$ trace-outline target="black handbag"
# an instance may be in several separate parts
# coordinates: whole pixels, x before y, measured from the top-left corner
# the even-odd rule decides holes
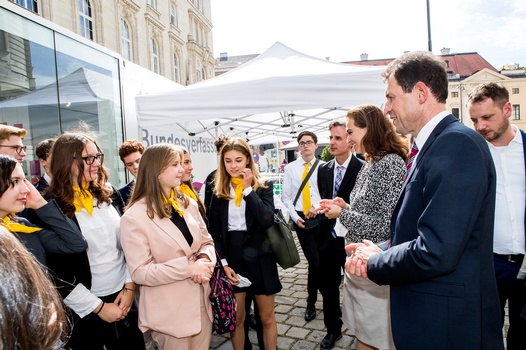
[[[271,227],[267,229],[267,237],[275,254],[277,263],[284,269],[286,269],[294,266],[300,262],[299,253],[295,244],[292,232],[285,220],[281,210],[275,208],[274,221]]]
[[[227,277],[222,264],[221,258],[216,250],[217,261],[211,278],[209,283],[211,290],[209,296],[212,308],[213,316],[213,331],[218,334],[222,334],[234,331],[235,327],[237,308],[235,294],[231,285]]]

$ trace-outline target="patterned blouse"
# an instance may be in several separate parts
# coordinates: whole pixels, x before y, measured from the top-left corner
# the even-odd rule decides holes
[[[349,205],[348,209],[342,209],[339,218],[341,222],[348,230],[346,238],[352,242],[362,242],[365,238],[375,243],[379,243],[389,239],[390,219],[402,188],[406,167],[404,160],[396,154],[386,154],[364,164],[358,175],[356,183],[350,195]]]

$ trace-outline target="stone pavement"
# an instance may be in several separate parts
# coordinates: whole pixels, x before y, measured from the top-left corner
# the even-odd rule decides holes
[[[326,334],[326,330],[323,322],[322,301],[322,296],[318,291],[318,300],[316,304],[317,311],[317,315],[315,319],[307,323],[304,319],[304,314],[306,305],[307,291],[307,271],[308,265],[297,239],[295,240],[300,254],[301,262],[294,267],[284,270],[278,267],[281,282],[283,286],[282,290],[275,298],[275,309],[278,331],[278,349],[310,350],[319,349],[321,341]],[[227,350],[233,349],[228,335],[219,335],[213,334],[210,349]],[[346,349],[350,349],[355,338],[351,336],[344,330],[342,339],[336,342],[335,350]],[[256,335],[255,331],[251,329],[249,336],[253,345],[253,350],[258,350]]]

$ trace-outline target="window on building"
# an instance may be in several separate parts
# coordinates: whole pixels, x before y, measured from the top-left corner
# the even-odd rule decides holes
[[[521,120],[520,111],[520,105],[512,105],[512,112],[513,120]]]
[[[90,2],[87,0],[78,0],[79,9],[80,29],[80,34],[84,37],[92,40],[94,39],[93,26],[92,8]]]
[[[200,82],[201,80],[201,73],[198,69],[198,71],[196,71],[196,82]]]
[[[155,9],[157,9],[157,0],[148,0],[148,5]]]
[[[157,43],[154,39],[151,39],[151,67],[152,71],[158,74],[160,74],[159,61],[159,51]]]
[[[450,60],[446,60],[444,61],[446,65],[446,68],[450,68],[449,61]]]
[[[176,26],[177,26],[177,8],[175,4],[175,3],[172,2],[170,5],[170,24]]]
[[[38,9],[37,4],[39,3],[35,0],[15,0],[14,2],[23,7],[33,12],[38,13]]]
[[[121,48],[122,52],[121,53],[123,58],[128,60],[132,60],[131,49],[131,36],[128,23],[123,19],[121,19]]]
[[[460,108],[452,108],[452,109],[451,113],[458,119],[460,120],[459,109]]]
[[[512,94],[519,94],[519,88],[512,88]]]
[[[175,54],[173,55],[174,61],[174,80],[176,83],[180,83],[180,75],[179,60],[177,54]]]
[[[451,97],[453,98],[457,98],[459,97],[459,93],[457,91],[453,91],[452,93],[451,91]]]

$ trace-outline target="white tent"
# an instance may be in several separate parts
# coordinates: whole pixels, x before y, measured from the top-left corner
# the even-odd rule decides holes
[[[225,74],[175,91],[136,97],[138,121],[141,128],[167,128],[175,124],[192,136],[214,137],[219,133],[230,132],[244,137],[255,143],[273,142],[293,139],[296,134],[303,130],[310,130],[322,137],[327,137],[327,125],[330,120],[343,119],[349,107],[367,102],[381,107],[384,100],[385,86],[382,81],[381,74],[385,67],[358,66],[331,62],[305,55],[277,42],[265,52],[243,65]]]

